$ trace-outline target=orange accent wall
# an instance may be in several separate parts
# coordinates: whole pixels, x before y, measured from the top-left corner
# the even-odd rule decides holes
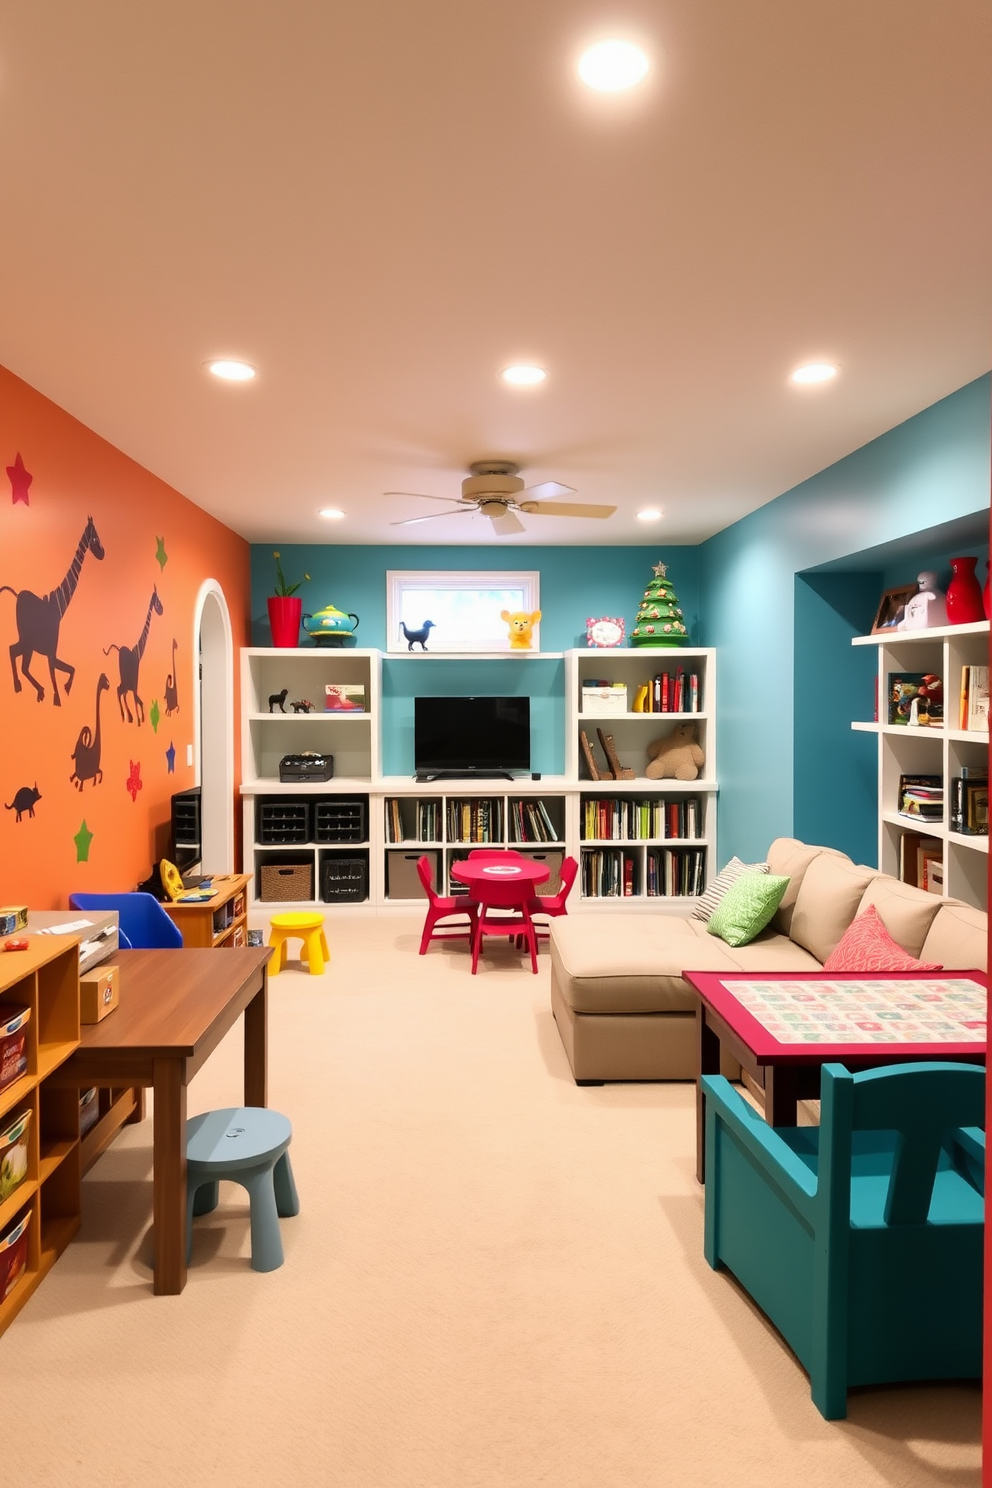
[[[235,694],[230,705],[238,709],[238,648],[249,643],[250,609],[249,544],[8,371],[0,367],[0,585],[46,597],[66,576],[90,516],[106,555],[101,562],[88,550],[59,624],[57,655],[76,670],[70,690],[65,672],[56,672],[62,706],[55,706],[47,658],[36,652],[28,667],[45,691],[41,702],[28,680],[15,692],[8,649],[20,639],[15,594],[0,591],[0,904],[22,903],[38,909],[64,908],[70,891],[126,891],[145,878],[167,845],[170,795],[195,783],[195,769],[186,765],[187,748],[194,740],[193,616],[202,581],[213,577],[222,589],[230,612],[235,660]],[[122,719],[118,698],[119,660],[113,645],[136,648],[155,588],[163,614],[154,614],[138,669],[138,691],[144,702],[145,722]],[[96,745],[96,695],[101,672],[111,684],[100,696],[100,781],[71,782],[76,746],[85,728]],[[14,485],[7,473],[19,454],[32,478],[26,503],[14,500]],[[20,789],[37,785],[41,798],[18,820],[10,805]],[[172,670],[174,638],[178,710],[166,717],[166,685]],[[91,838],[87,861],[78,861],[76,839],[83,823]],[[176,753],[173,774],[166,754],[171,743]],[[158,540],[163,540],[166,563],[157,561]],[[131,777],[142,782],[134,794],[126,788]],[[235,760],[235,787],[241,779],[240,758]],[[135,715],[134,697],[125,697]]]

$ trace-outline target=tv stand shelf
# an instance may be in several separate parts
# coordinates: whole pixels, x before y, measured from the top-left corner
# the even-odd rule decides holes
[[[553,698],[552,723],[540,737],[560,744],[556,773],[461,773],[413,770],[412,710],[406,719],[391,696],[390,733],[394,769],[409,752],[408,773],[382,772],[382,666],[392,677],[411,654],[352,649],[249,648],[242,652],[243,835],[251,924],[278,910],[316,907],[326,912],[377,913],[423,906],[415,860],[427,853],[439,892],[461,891],[450,871],[453,863],[477,846],[510,849],[547,860],[554,886],[563,856],[574,856],[582,867],[572,894],[571,908],[677,909],[685,901],[677,886],[708,884],[716,865],[715,655],[710,649],[593,649],[556,653],[487,653],[483,657],[427,652],[424,659],[441,663],[423,689],[442,696],[444,675],[450,675],[456,693],[457,663],[486,659],[512,663],[536,697]],[[259,798],[311,798],[315,801],[344,796],[368,803],[361,842],[280,844],[258,838]],[[691,782],[646,779],[647,745],[687,721],[695,722],[705,754],[704,777]],[[679,666],[697,677],[699,710],[691,714],[634,712],[632,705],[644,683]],[[334,755],[334,775],[326,782],[279,782],[279,758],[303,748]],[[627,685],[626,711],[605,717],[583,712],[583,683],[607,677]],[[294,881],[310,887],[307,898],[261,901],[261,869],[275,863],[299,870]],[[612,737],[621,764],[639,772],[632,779],[587,778],[580,734],[586,732],[601,772],[608,768],[598,736]],[[363,685],[368,712],[346,716],[322,713],[325,683]],[[361,886],[365,898],[322,897],[327,859],[331,871]],[[269,699],[288,687],[287,702],[309,698],[318,711],[307,715],[268,714]],[[608,830],[586,830],[589,801],[607,803]]]

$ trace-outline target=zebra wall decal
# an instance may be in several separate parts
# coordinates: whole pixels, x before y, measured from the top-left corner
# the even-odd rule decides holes
[[[139,666],[148,638],[153,613],[163,614],[163,605],[154,586],[144,626],[135,647],[119,646],[115,643],[104,649],[104,656],[114,649],[118,650],[119,682],[117,693],[122,721],[127,710],[127,722],[135,721],[125,694],[133,693],[138,726],[143,722],[145,714],[143,702],[137,691]]]
[[[65,692],[70,693],[76,668],[57,656],[60,622],[77,587],[81,566],[88,550],[99,561],[106,556],[92,518],[89,517],[71,564],[61,584],[43,597],[28,590],[15,591],[10,585],[0,586],[0,592],[15,593],[15,616],[18,629],[18,640],[9,647],[15,693],[23,690],[16,663],[20,657],[22,675],[35,689],[38,703],[44,700],[45,689],[29,671],[30,663],[35,653],[47,658],[55,707],[62,705],[55,671],[66,673]]]

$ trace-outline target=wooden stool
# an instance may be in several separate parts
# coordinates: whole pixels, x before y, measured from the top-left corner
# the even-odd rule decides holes
[[[269,944],[275,949],[269,966],[269,975],[277,974],[282,970],[284,944],[287,940],[300,939],[304,942],[300,959],[308,961],[311,974],[319,975],[324,972],[326,962],[330,961],[330,953],[323,927],[325,918],[322,913],[309,911],[284,912],[271,917]]]
[[[192,1250],[192,1216],[212,1212],[217,1206],[219,1180],[230,1180],[243,1186],[250,1196],[251,1268],[268,1272],[282,1266],[284,1257],[278,1218],[298,1214],[300,1206],[287,1151],[293,1131],[287,1117],[266,1108],[225,1108],[196,1116],[187,1122],[187,1262]]]

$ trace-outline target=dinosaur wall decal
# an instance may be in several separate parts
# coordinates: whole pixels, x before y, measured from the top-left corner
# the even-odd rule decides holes
[[[137,691],[139,666],[147,642],[153,612],[162,615],[163,607],[154,586],[143,628],[135,647],[119,646],[115,643],[104,649],[104,656],[114,649],[118,650],[119,680],[117,691],[122,721],[126,710],[128,723],[135,720],[126,696],[128,692],[133,693],[138,726],[144,721],[144,705]]]
[[[92,780],[94,784],[102,782],[103,774],[100,764],[102,747],[101,738],[100,699],[102,691],[109,690],[110,684],[106,673],[101,673],[97,682],[95,708],[96,717],[94,734],[86,724],[81,730],[73,753],[74,769],[69,781],[81,792],[86,779]]]
[[[30,663],[36,652],[48,659],[54,706],[62,706],[55,670],[66,673],[65,692],[70,693],[76,669],[57,655],[61,619],[75,591],[86,552],[91,551],[96,559],[103,560],[105,553],[92,518],[89,517],[71,564],[60,585],[43,597],[28,590],[15,591],[10,585],[0,586],[0,593],[7,591],[15,594],[15,616],[18,629],[18,639],[9,649],[15,693],[23,689],[17,668],[17,658],[21,660],[21,674],[35,688],[38,702],[44,701],[45,689],[29,671]]]
[[[172,648],[172,670],[167,678],[165,686],[165,712],[167,717],[179,711],[176,658],[177,642],[173,637]]]
[[[16,792],[12,803],[4,803],[6,809],[15,811],[17,824],[21,821],[23,813],[26,811],[31,818],[35,817],[34,805],[42,798],[36,782],[34,787],[23,786]]]

